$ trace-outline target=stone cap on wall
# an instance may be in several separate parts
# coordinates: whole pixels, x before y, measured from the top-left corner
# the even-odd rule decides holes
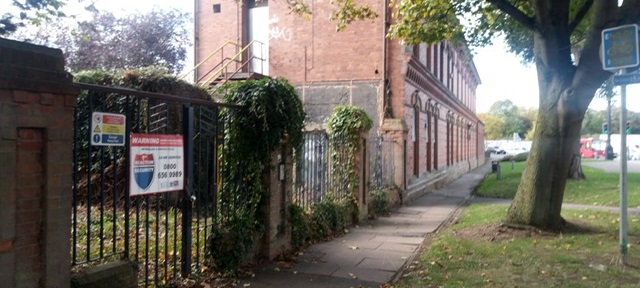
[[[71,74],[64,70],[65,59],[61,50],[33,44],[0,38],[0,89],[10,89],[61,94],[78,94],[78,89],[70,85],[74,79]]]

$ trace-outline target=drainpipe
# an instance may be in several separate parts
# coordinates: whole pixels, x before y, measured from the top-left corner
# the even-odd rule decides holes
[[[390,103],[390,83],[389,81],[387,57],[388,44],[386,36],[388,29],[389,24],[388,20],[389,0],[384,0],[383,21],[383,29],[382,34],[383,48],[382,52],[383,58],[383,68],[382,66],[383,74],[383,119],[388,117],[391,118],[393,117],[391,107],[389,107]]]
[[[199,10],[198,0],[194,0],[194,11],[193,9],[194,17],[194,47],[193,45],[194,61],[193,66],[195,67],[196,63],[198,63],[198,51],[199,39],[198,20],[197,13]],[[198,78],[198,69],[196,68],[193,72],[193,79],[194,83],[196,83]]]

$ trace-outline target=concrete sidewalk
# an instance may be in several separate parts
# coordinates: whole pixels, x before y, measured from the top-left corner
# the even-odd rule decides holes
[[[239,279],[239,287],[377,287],[393,279],[396,274],[401,271],[404,265],[415,257],[427,235],[435,231],[452,216],[470,196],[473,190],[489,171],[491,166],[490,161],[467,173],[445,186],[393,211],[389,217],[382,217],[353,228],[344,236],[308,247],[297,256],[291,267],[280,267],[276,262],[256,269],[255,277]]]

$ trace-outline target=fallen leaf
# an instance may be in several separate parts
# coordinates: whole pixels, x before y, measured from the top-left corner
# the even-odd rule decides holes
[[[357,279],[358,277],[353,273],[348,273],[349,276],[353,279]]]

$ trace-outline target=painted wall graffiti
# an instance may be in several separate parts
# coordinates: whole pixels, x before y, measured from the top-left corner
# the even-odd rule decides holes
[[[290,30],[286,27],[275,26],[270,28],[270,39],[283,40],[290,42],[292,37],[292,34]]]
[[[289,42],[290,42],[292,38],[292,34],[291,30],[287,27],[277,25],[279,21],[279,17],[273,16],[269,21],[269,28],[270,26],[269,35],[269,39],[282,40]]]

